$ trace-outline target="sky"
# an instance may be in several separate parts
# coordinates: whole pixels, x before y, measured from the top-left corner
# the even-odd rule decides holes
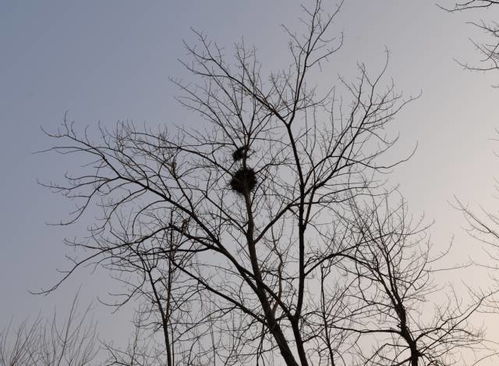
[[[65,218],[73,205],[62,197],[52,193],[36,182],[61,181],[64,172],[78,165],[75,161],[36,152],[50,147],[52,142],[43,132],[57,130],[66,112],[79,128],[95,129],[99,122],[108,127],[120,120],[129,120],[141,125],[176,125],[203,126],[200,117],[184,110],[175,100],[178,90],[170,81],[172,77],[189,81],[190,77],[178,60],[186,57],[184,44],[196,41],[191,29],[202,31],[230,52],[233,43],[243,38],[246,44],[255,45],[266,70],[274,70],[287,65],[286,42],[279,24],[297,27],[301,2],[292,0],[212,1],[52,0],[0,0],[0,251],[0,325],[57,309],[63,312],[78,289],[82,303],[93,303],[103,337],[117,337],[129,323],[130,313],[124,311],[116,315],[98,302],[116,285],[102,270],[89,268],[78,273],[50,296],[35,296],[28,292],[51,286],[59,277],[57,270],[67,267],[63,239],[83,233],[84,226],[60,227],[48,225]],[[464,231],[465,221],[451,205],[454,195],[477,207],[481,205],[493,210],[497,203],[494,177],[499,178],[497,153],[499,149],[496,130],[499,126],[499,90],[490,86],[499,82],[499,73],[466,72],[456,61],[475,62],[478,58],[469,37],[481,37],[466,21],[498,17],[492,10],[455,14],[445,13],[430,0],[346,0],[333,30],[344,35],[344,46],[321,72],[320,82],[335,84],[340,76],[354,78],[357,63],[364,63],[372,72],[380,71],[387,48],[391,55],[387,74],[407,97],[422,94],[401,112],[394,123],[393,132],[400,134],[399,144],[392,153],[394,157],[404,156],[417,146],[415,155],[390,175],[390,184],[398,185],[414,215],[424,215],[431,226],[432,240],[443,245],[453,240],[457,258],[467,257],[477,245]]]

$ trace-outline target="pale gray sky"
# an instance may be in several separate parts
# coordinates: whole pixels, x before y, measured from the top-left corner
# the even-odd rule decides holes
[[[58,307],[62,309],[79,286],[87,303],[111,290],[113,285],[103,272],[78,274],[53,295],[47,297],[33,296],[27,292],[51,285],[59,277],[55,269],[65,267],[63,238],[83,232],[81,225],[71,228],[46,227],[45,223],[59,221],[72,208],[70,203],[37,185],[36,180],[59,180],[71,164],[50,154],[32,155],[34,151],[49,147],[51,142],[39,129],[53,130],[61,123],[65,112],[81,126],[111,125],[119,120],[168,125],[187,123],[194,126],[201,123],[199,117],[184,111],[173,99],[177,92],[168,77],[190,78],[177,60],[185,55],[182,40],[193,41],[191,27],[202,31],[229,51],[232,43],[244,37],[246,43],[257,47],[266,69],[285,67],[286,49],[279,24],[296,25],[300,13],[299,0],[210,1],[54,0],[0,0],[0,233],[0,326],[13,317],[20,319]],[[499,124],[499,90],[489,86],[499,82],[499,73],[476,73],[464,71],[454,60],[476,61],[477,57],[468,38],[477,34],[464,21],[480,19],[480,12],[447,15],[430,0],[346,0],[334,30],[344,33],[345,45],[322,72],[321,80],[336,84],[339,75],[352,76],[358,61],[378,72],[387,47],[391,52],[388,74],[406,96],[423,94],[402,112],[394,125],[400,135],[400,143],[394,154],[401,156],[418,144],[416,155],[407,163],[396,169],[390,179],[407,198],[413,214],[424,213],[429,220],[436,219],[431,233],[436,242],[448,242],[453,234],[457,251],[465,255],[476,245],[462,232],[463,218],[448,205],[454,194],[467,201],[493,208],[494,176],[498,177],[498,159],[493,154],[499,147],[497,142],[491,141]],[[115,336],[127,321],[128,313],[114,319],[103,306],[96,305],[103,336]],[[487,18],[495,15],[487,10]]]

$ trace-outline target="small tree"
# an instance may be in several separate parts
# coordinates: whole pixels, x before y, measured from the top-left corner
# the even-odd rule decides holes
[[[143,325],[163,335],[162,363],[169,364],[344,365],[348,364],[393,365],[437,365],[449,360],[455,347],[475,344],[481,337],[465,324],[478,302],[464,308],[437,309],[428,317],[417,317],[431,290],[432,263],[429,247],[420,236],[425,231],[409,225],[404,204],[393,208],[382,183],[382,175],[402,161],[386,162],[384,154],[397,140],[388,136],[387,127],[410,99],[404,100],[391,84],[382,86],[386,67],[372,77],[363,64],[358,65],[358,78],[353,82],[339,81],[346,94],[340,99],[334,86],[323,91],[309,82],[315,71],[324,70],[343,40],[330,40],[329,29],[340,8],[328,15],[318,0],[310,8],[304,7],[305,30],[301,35],[288,28],[290,65],[265,77],[255,51],[238,44],[231,64],[220,48],[198,32],[198,46],[187,46],[191,60],[183,64],[200,81],[194,85],[175,81],[184,94],[178,99],[186,108],[200,115],[208,127],[196,130],[139,130],[131,123],[118,123],[114,132],[101,128],[98,140],[77,132],[73,123],[66,119],[60,131],[50,135],[58,141],[51,150],[64,154],[79,153],[89,159],[84,171],[68,178],[64,185],[49,185],[80,204],[69,223],[75,223],[95,202],[103,208],[103,217],[90,230],[90,239],[68,243],[85,250],[59,284],[80,266],[97,261],[129,285],[123,301],[136,297],[146,300]],[[115,362],[124,362],[122,356],[114,353]]]
[[[15,328],[11,324],[5,329],[0,331],[0,366],[21,366],[25,365],[54,366],[85,366],[91,364],[99,350],[96,340],[96,326],[88,317],[88,309],[82,315],[78,314],[78,302],[76,296],[66,317],[61,323],[54,312],[53,318],[48,320],[39,317],[32,322],[25,321]]]

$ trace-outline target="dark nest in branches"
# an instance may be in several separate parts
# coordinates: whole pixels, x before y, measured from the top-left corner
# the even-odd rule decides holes
[[[232,153],[232,156],[234,161],[238,161],[243,159],[247,157],[248,149],[248,147],[247,146],[243,146],[238,148]]]
[[[243,195],[253,190],[257,183],[255,171],[251,168],[247,168],[243,167],[234,173],[234,174],[230,182],[231,189]]]

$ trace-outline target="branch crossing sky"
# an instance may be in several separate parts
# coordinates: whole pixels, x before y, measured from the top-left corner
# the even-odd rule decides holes
[[[247,45],[255,45],[265,68],[271,71],[286,66],[287,51],[280,23],[296,28],[300,14],[299,2],[286,0],[266,1],[172,1],[93,0],[83,1],[51,0],[1,0],[0,6],[0,241],[0,325],[50,311],[55,307],[64,311],[79,288],[86,302],[105,297],[114,284],[102,271],[89,268],[68,281],[59,291],[47,297],[29,295],[28,291],[50,286],[59,276],[55,268],[65,269],[63,237],[82,234],[83,226],[59,228],[44,224],[61,220],[72,208],[71,203],[39,186],[36,181],[59,180],[75,161],[62,159],[52,154],[32,154],[50,146],[51,142],[41,130],[54,131],[67,111],[79,128],[96,128],[99,121],[105,126],[112,126],[117,120],[132,120],[139,124],[186,124],[196,128],[204,123],[199,117],[183,110],[173,99],[179,93],[168,77],[190,78],[178,61],[186,55],[182,41],[195,41],[190,27],[202,31],[230,52],[233,43],[243,38]],[[346,0],[333,31],[344,34],[344,46],[323,69],[319,82],[338,83],[338,76],[353,77],[357,62],[363,62],[374,72],[381,70],[386,48],[390,51],[389,76],[406,96],[423,94],[399,115],[392,132],[400,134],[399,145],[393,153],[395,158],[406,155],[417,145],[415,156],[388,177],[391,185],[398,184],[415,217],[424,214],[428,222],[436,220],[431,229],[433,242],[444,247],[454,238],[456,262],[466,258],[477,244],[463,232],[464,220],[450,204],[454,195],[466,202],[492,209],[499,204],[494,195],[494,177],[498,177],[499,160],[493,153],[499,151],[495,129],[499,127],[499,90],[490,86],[499,83],[499,73],[479,73],[464,71],[455,61],[475,62],[477,58],[469,37],[481,37],[465,21],[499,18],[490,10],[448,15],[429,1],[397,0]],[[103,338],[117,336],[128,326],[129,313],[110,316],[110,310],[96,302],[95,308]]]

